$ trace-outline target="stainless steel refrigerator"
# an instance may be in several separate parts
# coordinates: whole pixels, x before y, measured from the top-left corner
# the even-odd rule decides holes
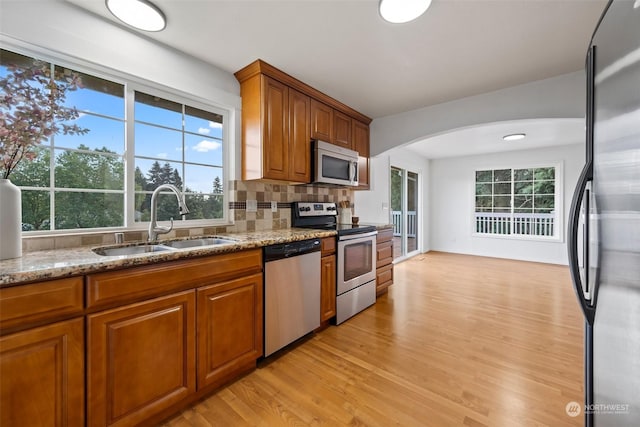
[[[595,30],[587,56],[586,163],[573,196],[568,229],[569,264],[577,296],[585,318],[585,406],[580,408],[584,411],[585,426],[608,427],[640,427],[640,0],[610,0]]]

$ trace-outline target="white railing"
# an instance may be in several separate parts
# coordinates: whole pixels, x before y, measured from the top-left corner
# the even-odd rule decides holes
[[[407,237],[417,237],[417,218],[416,211],[408,211],[407,220]],[[392,211],[392,215],[393,233],[394,236],[401,236],[402,230],[402,220],[401,222],[402,215],[402,211]]]
[[[540,236],[554,236],[554,227],[555,213],[544,214],[540,213],[531,214],[527,213],[501,213],[475,212],[475,232],[483,234],[510,234]]]

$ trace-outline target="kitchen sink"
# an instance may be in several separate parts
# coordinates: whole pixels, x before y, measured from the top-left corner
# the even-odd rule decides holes
[[[104,248],[96,248],[92,250],[96,254],[104,256],[122,256],[139,254],[159,252],[167,251],[171,251],[172,248],[162,245],[139,245],[135,246],[116,247]]]
[[[167,242],[162,244],[172,248],[179,249],[192,248],[199,247],[214,246],[228,244],[233,244],[237,241],[227,239],[217,238],[195,238],[197,239],[180,240]]]

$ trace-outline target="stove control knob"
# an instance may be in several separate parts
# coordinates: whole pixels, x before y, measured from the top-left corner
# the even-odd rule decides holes
[[[306,208],[305,206],[305,211],[308,212],[312,209],[311,208],[307,206]]]

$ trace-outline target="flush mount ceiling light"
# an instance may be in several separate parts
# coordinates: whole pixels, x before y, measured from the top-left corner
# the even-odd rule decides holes
[[[110,12],[117,18],[123,22],[135,28],[146,31],[160,31],[164,29],[166,25],[166,20],[164,15],[160,9],[148,1],[144,0],[106,0],[106,5]]]
[[[503,136],[503,140],[508,141],[513,141],[520,140],[525,138],[526,134],[522,133],[518,133],[514,134],[511,134]]]
[[[405,23],[414,20],[423,14],[429,7],[432,0],[380,0],[379,7],[379,11],[382,18],[391,23]]]

